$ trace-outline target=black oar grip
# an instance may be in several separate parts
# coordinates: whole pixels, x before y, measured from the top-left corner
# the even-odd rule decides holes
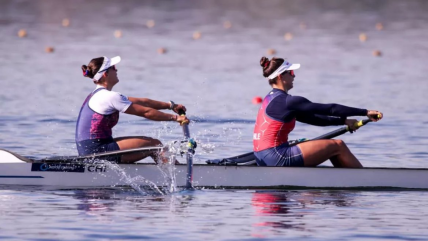
[[[182,109],[181,108],[178,112],[179,115],[186,115],[185,111]]]
[[[185,116],[186,114],[184,110],[182,109],[181,108],[178,112],[179,115],[181,116]],[[189,121],[184,121],[180,123],[180,125],[184,125],[189,123]]]

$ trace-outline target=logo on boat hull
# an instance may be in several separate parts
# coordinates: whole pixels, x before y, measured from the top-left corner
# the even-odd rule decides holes
[[[31,171],[53,172],[85,172],[85,165],[79,164],[74,164],[66,163],[68,164],[50,163],[33,163],[32,166]]]
[[[103,173],[106,172],[107,166],[108,165],[100,164],[93,164],[61,163],[33,163],[31,169],[31,171],[38,172],[38,171],[43,172],[77,172],[82,173],[86,171],[89,172],[99,173]]]
[[[102,172],[106,172],[106,165],[100,164],[96,164],[92,165],[87,165],[87,171],[90,172],[98,172],[98,173]]]

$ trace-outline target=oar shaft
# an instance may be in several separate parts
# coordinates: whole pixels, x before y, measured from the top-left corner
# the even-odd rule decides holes
[[[346,132],[350,131],[349,127],[347,126],[346,126],[325,134],[312,139],[310,140],[318,140],[327,139],[331,139],[346,133]],[[370,119],[366,119],[364,120],[358,121],[355,125],[356,129],[357,129],[372,121]],[[296,144],[298,144],[297,142]]]
[[[193,189],[192,180],[193,182],[193,151],[191,146],[189,144],[188,150],[186,154],[187,167],[186,184],[186,189]],[[190,137],[190,133],[188,123],[183,123],[182,125],[183,133],[186,142],[189,142]],[[185,113],[184,111],[183,111],[179,111],[179,114],[184,117]]]

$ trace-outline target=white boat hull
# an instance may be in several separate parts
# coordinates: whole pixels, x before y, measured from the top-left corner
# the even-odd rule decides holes
[[[402,188],[428,189],[428,169],[374,168],[353,169],[345,168],[318,167],[314,168],[286,167],[231,166],[230,166],[194,165],[193,172],[193,183],[195,187],[224,188],[275,188],[294,187],[317,188]],[[31,185],[86,188],[91,187],[101,187],[126,186],[130,184],[110,167],[103,164],[77,164],[73,167],[69,164],[52,164],[30,163],[2,163],[0,170],[0,185]],[[168,186],[169,184],[160,168],[153,164],[121,164],[120,166],[129,178],[142,177],[152,182],[158,186]],[[186,179],[186,165],[175,165],[176,186],[184,186]],[[58,165],[56,166],[45,166],[47,165]]]

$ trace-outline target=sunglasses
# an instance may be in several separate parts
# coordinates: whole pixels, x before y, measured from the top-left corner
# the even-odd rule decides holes
[[[113,70],[117,71],[116,67],[115,66],[115,65],[111,66],[106,70],[114,69]]]
[[[113,66],[111,66],[108,68],[102,71],[97,72],[99,73],[106,72],[111,69],[115,70],[116,72],[117,70],[115,66],[114,64]]]
[[[296,77],[295,76],[294,70],[289,70],[291,71],[287,71],[283,72],[282,76],[283,75],[288,74],[289,73],[292,77]]]

